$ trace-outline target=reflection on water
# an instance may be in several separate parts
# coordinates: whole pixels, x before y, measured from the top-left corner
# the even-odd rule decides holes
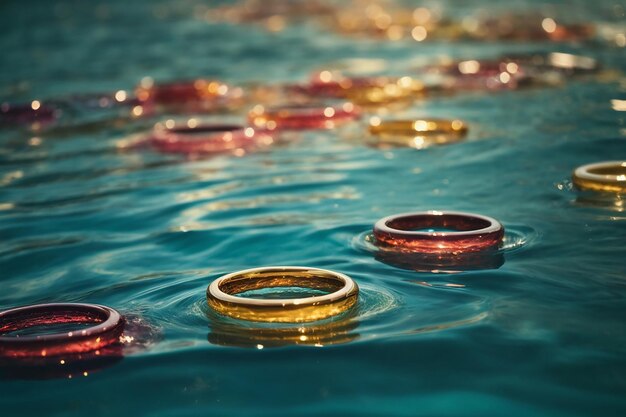
[[[420,254],[395,252],[392,250],[380,250],[375,255],[377,260],[396,267],[419,272],[446,273],[452,273],[473,270],[480,270],[497,269],[504,264],[504,258],[503,254],[498,252],[494,253],[454,254],[445,255],[429,254]]]
[[[577,205],[583,207],[599,208],[620,213],[624,212],[626,208],[626,203],[624,199],[624,195],[611,193],[581,192],[577,196],[574,202]]]
[[[224,346],[246,347],[260,349],[268,347],[277,347],[293,345],[308,345],[316,347],[322,347],[330,345],[347,343],[356,339],[360,336],[356,331],[359,323],[351,317],[355,313],[349,313],[337,318],[321,324],[307,324],[289,327],[272,325],[273,326],[264,326],[257,323],[250,324],[245,322],[227,321],[222,318],[212,318],[209,325],[210,329],[208,336],[208,341],[213,344]]]

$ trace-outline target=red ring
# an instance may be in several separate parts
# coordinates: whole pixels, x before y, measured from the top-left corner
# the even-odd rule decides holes
[[[158,104],[183,104],[189,102],[215,99],[223,96],[228,92],[229,88],[227,85],[218,81],[201,79],[185,80],[158,84],[140,85],[137,89],[137,97],[142,101],[152,100]]]
[[[273,138],[265,132],[239,125],[202,124],[192,127],[181,125],[170,127],[157,123],[150,139],[152,144],[160,151],[169,153],[202,154],[219,153],[233,151],[240,149],[245,150],[255,146],[272,144]]]
[[[407,213],[385,217],[376,223],[373,230],[375,238],[383,244],[405,251],[432,254],[454,254],[483,251],[493,249],[497,249],[504,236],[504,228],[501,223],[490,217],[474,214],[449,211],[427,211],[423,212]],[[428,228],[440,228],[451,229],[454,231],[421,231],[415,229],[425,229]]]
[[[124,329],[125,320],[117,311],[108,307],[94,304],[62,303],[34,305],[16,308],[0,312],[0,357],[9,357],[18,358],[55,356],[65,354],[89,352],[100,349],[117,342]],[[70,324],[73,323],[98,323],[93,326],[78,330],[60,333],[45,334],[32,336],[10,336],[5,333],[24,329],[35,326],[58,324]]]
[[[360,114],[357,108],[351,103],[345,103],[340,106],[327,106],[323,107],[313,106],[303,106],[297,105],[266,109],[260,106],[252,110],[249,114],[249,120],[252,125],[270,130],[281,129],[292,129],[296,130],[315,129],[326,129],[335,127],[338,123],[343,123],[360,118]]]

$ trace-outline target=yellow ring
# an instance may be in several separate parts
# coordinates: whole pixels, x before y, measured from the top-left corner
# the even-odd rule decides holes
[[[207,303],[218,313],[239,319],[251,321],[290,323],[310,322],[320,320],[343,313],[356,304],[359,290],[357,285],[349,276],[329,270],[305,267],[277,266],[249,269],[225,275],[212,282],[207,289]],[[328,291],[328,294],[313,297],[281,299],[266,299],[239,297],[235,295],[248,291],[275,287],[297,287]]]
[[[431,119],[403,120],[390,120],[382,121],[376,119],[370,122],[369,132],[376,135],[385,134],[390,134],[402,136],[416,136],[427,135],[448,134],[461,135],[466,134],[468,129],[466,124],[459,120]]]
[[[468,128],[466,124],[459,120],[431,119],[401,120],[390,120],[382,121],[376,117],[371,120],[369,126],[369,131],[373,136],[372,140],[378,145],[405,146],[420,149],[435,145],[440,145],[452,143],[463,140],[467,134]]]
[[[574,172],[572,176],[573,182],[575,186],[582,190],[587,190],[620,193],[626,193],[626,161],[608,161],[579,166]]]
[[[389,79],[382,77],[378,77],[379,84],[366,86],[350,86],[345,88],[344,93],[345,98],[358,105],[362,106],[387,104],[392,102],[412,100],[423,95],[425,91],[425,87],[423,83],[410,77],[403,77],[396,79]]]

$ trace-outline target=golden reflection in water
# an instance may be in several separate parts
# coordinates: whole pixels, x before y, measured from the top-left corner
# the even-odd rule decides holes
[[[576,205],[595,208],[603,208],[612,211],[622,213],[626,211],[626,202],[623,195],[611,193],[601,193],[594,192],[590,193],[583,193],[577,196],[574,202]],[[610,220],[618,220],[618,218],[614,218]]]
[[[353,318],[353,314],[347,314],[336,320],[319,324],[303,324],[296,326],[276,326],[244,325],[243,323],[232,321],[225,321],[219,318],[212,318],[210,322],[210,331],[208,335],[208,342],[218,345],[261,349],[271,347],[278,347],[294,345],[304,345],[318,347],[347,343],[358,339],[360,335],[355,330],[359,327],[359,322]]]

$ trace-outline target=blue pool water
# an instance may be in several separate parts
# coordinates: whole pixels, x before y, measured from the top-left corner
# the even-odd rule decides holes
[[[412,59],[494,57],[505,53],[555,50],[593,56],[604,66],[601,76],[572,78],[563,86],[487,94],[471,93],[423,100],[393,115],[459,118],[471,126],[467,142],[424,150],[371,148],[359,141],[359,125],[348,132],[317,131],[296,135],[288,144],[248,156],[191,160],[146,149],[119,150],[116,144],[150,128],[153,119],[45,134],[4,127],[0,133],[0,308],[46,302],[90,302],[108,305],[135,319],[140,346],[118,362],[70,378],[30,379],[6,377],[0,380],[0,406],[2,416],[140,415],[145,416],[432,416],[626,416],[626,215],[620,201],[572,191],[569,176],[574,167],[591,162],[626,158],[626,114],[613,108],[610,100],[626,100],[625,49],[602,42],[564,44],[459,42],[392,43],[342,37],[309,23],[271,34],[257,27],[209,23],[197,16],[202,1],[31,2],[4,1],[0,7],[2,66],[0,70],[0,99],[15,102],[80,93],[133,88],[144,75],[163,80],[211,76],[229,82],[302,80],[326,63],[348,57],[388,59],[395,72],[410,68]],[[255,326],[215,316],[206,306],[205,291],[211,281],[227,272],[267,265],[303,265],[340,271],[354,278],[362,288],[358,308],[349,315],[316,325],[317,343],[307,343],[289,326]],[[415,272],[379,262],[368,238],[375,220],[390,214],[430,209],[470,211],[498,218],[508,230],[500,268],[449,274]],[[624,7],[616,2],[577,2],[567,5],[527,2],[515,7],[535,10],[539,7],[568,17],[624,25]],[[443,3],[455,15],[491,5],[484,1]],[[77,113],[75,121],[98,120],[91,112]],[[242,114],[212,117],[239,120]]]

